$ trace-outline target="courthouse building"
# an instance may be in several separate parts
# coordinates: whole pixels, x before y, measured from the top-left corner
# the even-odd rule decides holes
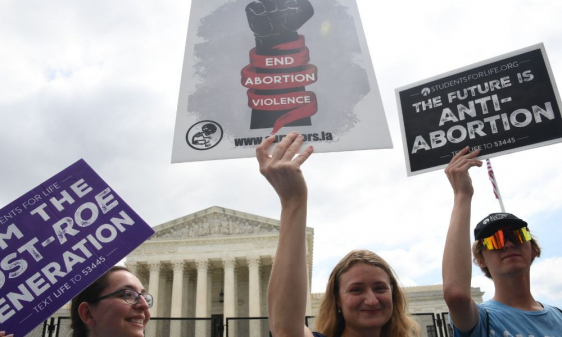
[[[201,211],[154,227],[156,233],[127,257],[126,266],[132,270],[155,298],[152,317],[260,317],[267,316],[267,286],[276,250],[279,232],[279,221],[254,215],[218,207],[212,207]],[[312,266],[313,228],[307,228],[308,271],[310,276]],[[310,295],[307,314],[311,314]]]
[[[280,222],[276,220],[219,207],[212,207],[160,225],[153,228],[156,233],[127,257],[126,264],[140,279],[150,293],[155,296],[155,304],[152,310],[152,317],[215,317],[219,318],[238,317],[264,317],[268,315],[266,301],[268,282],[277,246]],[[412,313],[442,313],[448,311],[442,295],[442,285],[405,288]],[[307,228],[306,235],[309,289],[312,270],[314,229]],[[316,316],[323,294],[313,294],[309,295],[306,314],[310,316]],[[481,302],[483,293],[477,288],[472,288],[472,294],[477,302]]]
[[[276,220],[219,207],[212,207],[154,227],[155,234],[127,256],[125,264],[141,281],[150,294],[154,295],[155,302],[151,312],[152,317],[167,318],[160,320],[151,320],[145,335],[152,337],[169,336],[173,337],[196,336],[260,337],[270,335],[267,319],[247,319],[268,316],[267,305],[267,289],[278,241],[280,222]],[[421,326],[424,337],[444,337],[452,336],[448,322],[448,310],[443,298],[442,285],[404,287],[409,303],[409,309]],[[306,228],[307,265],[309,289],[306,316],[317,316],[323,293],[309,293],[312,270],[314,229]],[[70,335],[69,303],[52,315],[54,319],[66,319],[58,330],[60,336]],[[472,288],[472,295],[476,302],[481,303],[483,293],[477,288]],[[222,321],[226,327],[227,318],[231,318],[232,325],[227,327],[228,333],[220,334]],[[41,337],[41,331],[47,331],[45,327],[38,325],[36,335]],[[314,318],[310,317],[308,323],[313,324]]]

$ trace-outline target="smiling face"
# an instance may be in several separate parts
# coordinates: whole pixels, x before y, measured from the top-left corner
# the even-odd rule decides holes
[[[80,310],[82,319],[88,327],[90,337],[97,336],[112,337],[110,336],[131,337],[140,337],[144,336],[144,329],[150,317],[150,312],[147,303],[143,297],[140,298],[138,303],[134,305],[126,303],[121,294],[116,296],[104,299],[95,304],[82,303]],[[146,292],[138,278],[126,271],[114,271],[109,275],[107,288],[100,294],[100,297],[111,293],[121,289],[131,289],[141,293]]]
[[[392,292],[392,288],[388,274],[383,269],[364,263],[357,263],[350,267],[347,272],[341,274],[339,282],[339,297],[337,301],[338,308],[340,308],[345,321],[345,329],[343,335],[350,335],[352,331],[356,333],[367,334],[371,336],[378,336],[382,327],[390,320],[393,311]]]

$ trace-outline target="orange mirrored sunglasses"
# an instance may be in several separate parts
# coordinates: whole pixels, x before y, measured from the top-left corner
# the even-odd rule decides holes
[[[531,240],[531,235],[529,231],[526,227],[523,227],[518,229],[502,229],[493,234],[493,235],[483,239],[481,239],[482,244],[487,250],[491,250],[502,249],[505,245],[506,239],[510,241],[515,244],[520,244]]]

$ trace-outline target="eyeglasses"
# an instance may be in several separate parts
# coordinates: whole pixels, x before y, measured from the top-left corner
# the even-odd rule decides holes
[[[515,244],[519,244],[532,240],[529,230],[525,227],[514,230],[512,229],[503,229],[498,231],[491,236],[481,239],[482,245],[488,250],[493,250],[502,249],[505,245],[506,238],[510,241]]]
[[[142,296],[147,303],[150,309],[153,305],[153,296],[147,293],[140,293],[134,290],[130,289],[121,289],[116,291],[98,298],[96,301],[100,301],[114,296],[120,294],[121,294],[126,303],[132,305],[136,305],[139,301]]]

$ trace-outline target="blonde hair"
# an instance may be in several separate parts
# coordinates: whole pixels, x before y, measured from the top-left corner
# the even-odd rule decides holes
[[[419,325],[407,312],[407,301],[403,290],[398,283],[394,272],[388,263],[378,255],[368,250],[354,250],[349,253],[336,265],[329,278],[325,294],[320,307],[318,316],[315,320],[314,329],[328,337],[334,337],[341,336],[345,327],[345,321],[342,314],[338,314],[337,302],[339,297],[340,276],[357,263],[363,263],[380,268],[387,273],[391,284],[392,290],[393,311],[391,317],[387,323],[382,327],[381,334],[386,337],[410,337],[421,336]]]

